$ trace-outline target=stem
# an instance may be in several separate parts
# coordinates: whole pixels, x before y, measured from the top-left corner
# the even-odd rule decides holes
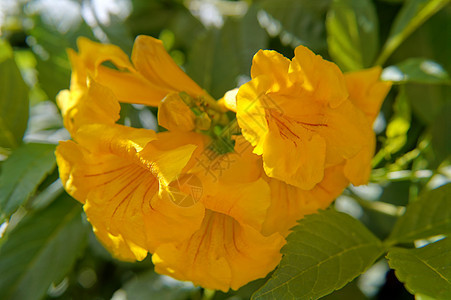
[[[430,143],[430,139],[425,139],[424,141],[420,142],[418,146],[414,149],[406,153],[402,156],[397,159],[394,163],[386,167],[386,169],[391,170],[397,170],[404,169],[406,165],[418,157],[422,152],[422,151],[428,147]],[[386,154],[385,147],[378,151],[372,160],[372,167],[375,168],[384,158]]]
[[[202,299],[200,300],[209,300],[213,299],[214,296],[216,291],[211,289],[204,289],[203,296],[202,294]]]
[[[362,198],[353,192],[354,191],[349,190],[349,196],[350,196],[361,206],[370,210],[376,211],[383,214],[396,217],[399,217],[403,215],[405,211],[405,207],[401,206],[397,206],[392,204],[387,203],[378,201],[372,201],[366,200]]]
[[[428,169],[414,171],[408,170],[392,171],[388,171],[383,168],[379,169],[376,169],[372,172],[370,180],[372,182],[378,183],[380,182],[389,181],[393,182],[410,180],[411,181],[419,179],[428,178],[432,177],[435,173],[431,170],[426,170]]]
[[[420,155],[421,151],[420,149],[416,148],[415,149],[406,153],[401,157],[397,159],[393,165],[394,168],[399,169],[404,169],[407,164],[418,157]],[[391,166],[389,166],[388,169],[391,169]]]
[[[377,152],[373,158],[371,163],[372,167],[373,168],[380,164],[381,162],[385,157],[386,153],[386,152],[384,147]]]

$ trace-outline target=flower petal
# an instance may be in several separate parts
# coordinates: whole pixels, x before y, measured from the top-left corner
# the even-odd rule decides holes
[[[163,189],[159,193],[159,186],[158,173],[152,167],[151,158],[141,157],[139,153],[150,140],[147,130],[141,130],[119,126],[108,128],[98,125],[82,127],[77,140],[82,146],[71,141],[62,143],[58,146],[56,154],[60,166],[61,178],[67,191],[84,204],[84,209],[100,240],[119,258],[129,260],[145,258],[147,251],[152,251],[158,246],[163,243],[179,241],[189,237],[198,229],[203,219],[204,207],[200,202],[182,206],[175,204]],[[174,160],[169,156],[177,157],[181,147],[167,151],[166,158],[172,164]],[[184,163],[178,169],[183,169]],[[103,137],[98,130],[104,133]]]
[[[219,101],[218,99],[218,104],[224,107],[228,110],[232,111],[236,113],[237,109],[236,104],[236,97],[239,90],[239,88],[235,88],[226,92],[223,97]]]
[[[266,119],[266,107],[272,108],[274,103],[271,99],[266,96],[265,91],[270,88],[271,82],[269,78],[265,76],[260,76],[241,86],[237,95],[237,120],[243,135],[255,148],[253,152],[259,155],[263,154],[262,139],[266,134],[268,127]]]
[[[217,212],[225,214],[232,217],[240,223],[252,226],[255,230],[260,230],[263,223],[266,217],[267,211],[270,204],[270,192],[268,184],[262,179],[260,179],[254,182],[248,183],[222,184],[224,183],[210,184],[211,185],[204,184],[204,192],[205,196],[202,201],[207,209]]]
[[[209,140],[207,136],[194,132],[171,132],[167,131],[157,133],[157,139],[149,142],[139,154],[142,161],[146,162],[150,162],[149,166],[154,169],[160,180],[166,185],[175,179],[175,177],[181,174],[186,173],[198,162],[198,158],[204,150]]]
[[[139,73],[135,72],[119,71],[101,65],[97,67],[96,76],[96,80],[112,90],[120,102],[140,104],[157,107],[159,102],[165,97],[168,92],[167,90],[154,84],[146,79]]]
[[[372,68],[348,73],[347,72],[344,76],[349,93],[349,97],[353,104],[363,111],[368,118],[371,124],[374,122],[380,110],[383,101],[391,88],[391,82],[384,82],[379,80],[380,76],[382,72],[382,68],[378,66]]]
[[[72,89],[72,81],[82,85],[90,73],[96,81],[112,90],[118,99],[123,102],[143,104],[153,106],[157,106],[159,102],[169,92],[164,88],[150,81],[137,71],[130,61],[126,54],[118,47],[114,45],[97,43],[82,37],[77,40],[79,51],[78,55],[70,51],[69,57],[71,61],[72,68],[75,72],[72,77],[71,82]],[[117,68],[114,69],[101,65],[106,62],[110,62]]]
[[[205,288],[222,290],[226,292],[230,287],[235,290],[252,280],[266,276],[279,262],[281,257],[280,250],[285,241],[278,233],[265,237],[250,226],[242,225],[229,216],[207,210],[201,228],[189,239],[181,243],[163,245],[158,248],[152,258],[156,271],[162,274],[169,275],[180,280],[188,280]]]
[[[311,190],[304,190],[273,178],[266,178],[271,190],[271,204],[268,210],[267,218],[263,226],[262,233],[267,235],[278,232],[285,236],[289,233],[289,229],[296,225],[296,221],[309,214],[315,213],[319,209],[325,209],[340,195],[349,182],[343,174],[343,166],[339,165],[325,169],[324,179]]]
[[[188,106],[177,93],[174,92],[169,94],[159,103],[158,110],[158,121],[159,125],[171,131],[185,131],[183,132],[192,131],[195,129],[195,115]]]
[[[90,124],[81,127],[74,138],[76,142],[82,145],[92,153],[111,153],[120,157],[141,163],[145,167],[149,166],[146,161],[142,161],[138,154],[149,142],[157,139],[157,135],[153,130],[133,128],[117,124],[110,125],[100,124]]]
[[[327,117],[327,126],[317,127],[314,130],[325,139],[327,144],[326,149],[326,165],[328,166],[340,163],[345,159],[351,159],[365,147],[365,148],[369,149],[372,139],[374,139],[374,133],[364,114],[358,109],[348,100],[347,100],[334,109],[327,109],[325,113]]]
[[[161,244],[177,242],[185,239],[192,235],[200,226],[204,215],[204,206],[199,202],[189,206],[180,206],[173,202],[165,191],[158,193],[158,180],[148,171],[134,165],[134,168],[130,167],[127,173],[123,173],[122,177],[95,188],[88,195],[84,208],[90,222],[96,227],[103,228],[113,235],[121,235],[127,243],[129,241],[152,253]]]
[[[293,139],[288,139],[281,130],[279,133],[271,131],[265,138],[265,151],[263,155],[264,168],[267,175],[274,178],[285,181],[285,182],[307,190],[312,188],[323,179],[326,148],[326,141],[318,134],[311,135],[303,129],[295,131]]]
[[[279,53],[275,51],[271,50],[260,50],[254,55],[251,70],[251,77],[255,78],[261,75],[269,76],[271,81],[275,84],[271,87],[271,91],[275,92],[290,85],[290,84],[286,75],[288,71],[290,64],[290,60],[285,57]]]
[[[352,158],[347,160],[344,167],[344,174],[351,182],[355,186],[367,184],[369,180],[371,173],[371,161],[374,154],[375,148],[375,135],[367,137],[373,141],[370,145],[362,148],[359,153]]]
[[[172,134],[173,135],[159,135],[159,139],[148,143],[144,149],[140,153],[141,160],[149,162],[149,167],[163,184],[167,185],[175,179],[179,175],[190,160],[197,146],[192,144],[184,144],[180,143],[180,146],[170,150],[164,148],[166,142],[164,139],[173,136],[176,142],[177,141],[176,136]]]
[[[325,60],[320,56],[315,54],[307,48],[303,46],[298,46],[295,50],[295,55],[290,65],[289,76],[293,81],[300,80],[295,78],[303,78],[302,86],[305,91],[310,91],[315,99],[324,103],[328,103],[333,109],[349,97],[343,75],[338,66],[331,62]]]
[[[108,89],[97,83],[92,79],[87,82],[88,86],[85,88],[79,88],[79,87],[61,91],[57,96],[57,101],[62,113],[66,129],[73,135],[75,134],[79,127],[88,124],[97,123],[110,124],[114,124],[120,117],[119,113],[120,109],[119,103],[113,93]]]
[[[205,92],[187,75],[180,69],[166,51],[161,41],[149,36],[140,35],[136,38],[133,49],[132,56],[132,60],[137,70],[148,80],[156,85],[169,91],[183,91],[194,97],[203,95]]]
[[[127,55],[117,46],[109,44],[103,44],[92,41],[85,37],[81,37],[77,39],[77,47],[78,45],[80,59],[84,62],[85,66],[90,70],[96,70],[97,66],[101,65],[103,62],[110,61],[119,69],[125,69],[132,72],[134,68],[129,59]]]

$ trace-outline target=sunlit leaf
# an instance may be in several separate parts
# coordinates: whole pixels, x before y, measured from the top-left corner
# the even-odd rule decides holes
[[[39,81],[42,88],[46,93],[50,100],[54,101],[57,93],[61,90],[69,87],[70,77],[70,66],[66,52],[66,48],[71,48],[76,49],[76,39],[80,36],[85,36],[94,40],[94,36],[90,28],[85,22],[81,14],[81,6],[78,1],[70,0],[67,0],[54,3],[47,1],[37,1],[30,4],[27,12],[35,24],[27,33],[31,36],[26,40],[36,55],[38,76]]]
[[[259,22],[267,31],[272,36],[279,36],[282,44],[295,47],[301,44],[306,46],[317,52],[323,52],[327,48],[326,37],[326,31],[324,22],[331,0],[318,0],[314,1],[304,0],[280,0],[276,1],[270,0],[266,0],[259,3],[262,9],[258,15]]]
[[[8,235],[7,239],[0,248],[0,294],[3,299],[42,299],[52,281],[58,283],[71,268],[85,246],[87,234],[87,225],[82,221],[81,212],[81,206],[67,196],[63,196],[46,209],[26,216],[20,222]]]
[[[185,49],[191,47],[192,43],[199,35],[203,33],[206,29],[200,21],[195,17],[183,6],[173,11],[174,15],[168,19],[170,21],[168,25],[162,28],[168,28],[173,31],[176,38],[174,42],[174,48],[183,48]],[[145,16],[147,19],[149,17]]]
[[[451,299],[451,238],[447,238],[428,245],[422,248],[414,249],[393,248],[389,250],[387,257],[390,267],[394,269],[396,275],[400,281],[404,283],[407,289],[413,294],[418,293],[436,299]]]
[[[124,20],[127,18],[131,11],[131,4],[129,1],[117,0],[109,0],[111,1],[93,3],[93,1],[83,1],[82,6],[83,16],[94,32],[102,32],[106,39],[103,41],[107,41],[118,46],[127,53],[130,54],[132,49],[133,41],[133,37],[130,33],[128,28],[124,24]]]
[[[288,236],[286,246],[282,247],[283,258],[278,268],[268,282],[254,294],[253,299],[317,299],[341,288],[370,267],[383,251],[380,241],[363,226],[359,221],[344,213],[329,210],[305,217],[299,221],[299,225],[293,228],[293,232]]]
[[[424,193],[420,196],[418,200],[408,205],[406,212],[396,223],[387,241],[393,244],[396,243],[411,242],[418,239],[424,239],[436,235],[451,233],[451,202],[449,198],[451,194],[451,184],[446,185]]]
[[[39,144],[31,143],[23,145],[13,152],[3,165],[0,177],[0,209],[2,218],[9,217],[21,205],[25,203],[34,192],[47,175],[54,169],[56,164],[54,155],[55,145],[51,144]]]
[[[382,74],[382,78],[396,83],[402,83],[411,82],[433,84],[438,84],[451,83],[451,79],[446,71],[437,63],[430,60],[419,58],[411,58],[399,64],[385,68]]]
[[[234,41],[234,32],[231,23],[226,23],[221,30],[213,29],[209,30],[205,35],[200,37],[193,45],[188,56],[188,62],[186,70],[189,75],[204,89],[208,91],[213,97],[220,98],[226,91],[236,87],[236,79],[239,74],[239,62],[238,58],[235,54],[234,48],[232,43],[227,43],[224,41]]]
[[[385,143],[384,150],[386,155],[395,153],[401,149],[405,144],[407,140],[407,134],[411,124],[411,115],[409,103],[407,99],[406,93],[404,88],[400,88],[399,94],[398,95],[393,106],[394,114],[389,122],[387,126],[386,133],[387,139]]]
[[[21,144],[23,135],[26,129],[27,125],[29,105],[28,89],[14,60],[12,51],[9,45],[0,39],[0,147],[7,148],[14,148]]]
[[[334,0],[328,13],[326,25],[327,27],[329,52],[335,62],[345,71],[349,71],[356,70],[371,66],[379,48],[378,33],[378,21],[374,5],[371,0]]]
[[[236,38],[237,38],[236,43],[239,57],[240,73],[245,75],[249,75],[250,73],[252,58],[258,50],[265,48],[268,38],[266,33],[259,25],[257,21],[257,11],[255,6],[251,6],[245,16],[244,16],[239,20],[233,20],[235,28],[237,32]]]
[[[199,288],[194,286],[192,283],[179,281],[167,276],[157,274],[152,271],[138,275],[137,277],[127,282],[122,289],[125,291],[126,297],[127,300],[156,299],[162,299],[181,300],[188,299],[189,296],[199,290]]]
[[[193,45],[189,55],[189,62],[187,66],[187,73],[203,88],[209,92],[214,98],[219,98],[223,96],[225,92],[236,87],[238,83],[238,76],[241,74],[248,76],[253,55],[260,49],[265,47],[266,33],[258,26],[256,18],[248,18],[245,16],[242,20],[227,19],[224,25],[221,29],[212,28],[204,35],[199,38]],[[256,14],[250,10],[249,14]]]
[[[397,16],[393,24],[388,38],[379,57],[375,63],[381,66],[393,52],[406,38],[429,18],[450,2],[450,0],[407,0],[402,9]]]

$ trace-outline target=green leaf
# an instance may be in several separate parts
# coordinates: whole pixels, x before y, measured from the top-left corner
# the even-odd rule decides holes
[[[153,1],[131,0],[133,9],[131,14],[126,21],[126,25],[130,30],[133,36],[140,34],[144,34],[154,36],[158,36],[163,29],[172,30],[177,38],[175,47],[183,47],[191,45],[198,34],[205,29],[201,22],[195,17],[191,13],[185,5],[180,1]]]
[[[360,300],[368,300],[368,299],[362,292],[358,286],[356,282],[358,280],[354,280],[354,281],[348,284],[342,288],[326,296],[321,298],[323,300],[341,300],[345,299]]]
[[[333,59],[340,67],[344,71],[349,71],[362,69],[371,66],[374,60],[379,47],[378,32],[378,21],[374,5],[371,0],[334,0],[328,13],[326,22],[328,37],[329,52]]]
[[[94,40],[94,36],[91,29],[85,22],[81,14],[81,4],[74,0],[69,0],[64,2],[64,9],[59,5],[44,1],[41,1],[30,5],[32,13],[29,16],[33,21],[35,25],[26,32],[31,36],[26,40],[36,55],[37,64],[36,68],[40,85],[51,101],[53,101],[59,91],[69,87],[70,77],[70,64],[66,53],[66,49],[71,48],[76,49],[76,39],[82,35]]]
[[[371,233],[357,220],[346,214],[329,210],[310,215],[299,221],[299,225],[293,228],[287,239],[287,244],[281,249],[284,255],[280,264],[270,280],[259,290],[253,295],[253,299],[317,299],[341,288],[369,268],[383,252],[380,240]]]
[[[238,58],[235,54],[232,43],[224,43],[225,40],[234,40],[233,36],[234,34],[231,28],[230,23],[226,23],[221,30],[211,29],[205,34],[199,37],[189,52],[188,59],[188,63],[186,67],[187,74],[203,88],[210,93],[214,98],[221,98],[224,92],[236,86],[236,79],[239,74]]]
[[[414,294],[418,293],[436,299],[451,299],[451,238],[446,238],[421,248],[415,249],[394,248],[390,249],[387,256],[390,267],[394,269],[396,275],[400,281],[404,283],[408,291]]]
[[[266,33],[258,25],[255,16],[256,12],[251,10],[241,20],[227,19],[224,25],[221,29],[212,28],[206,34],[202,36],[194,43],[189,54],[189,58],[186,70],[189,75],[203,88],[209,92],[215,98],[219,98],[223,96],[225,92],[236,87],[238,82],[238,78],[239,74],[248,75],[253,55],[260,49],[265,47],[266,41]]]
[[[174,10],[174,9],[170,12],[174,15],[168,19],[171,22],[162,28],[169,28],[175,34],[174,48],[188,48],[192,45],[192,41],[194,40],[202,33],[206,30],[202,23],[195,17],[191,13],[187,8],[182,5],[178,9]],[[150,19],[149,18],[149,14],[145,15],[146,20]],[[151,12],[155,15],[155,10]]]
[[[249,76],[253,57],[260,49],[264,49],[266,46],[268,41],[268,37],[264,29],[259,26],[257,19],[258,12],[255,6],[251,6],[246,14],[240,20],[231,20],[235,27],[237,33],[236,38],[237,55],[239,56],[239,65],[241,74]]]
[[[258,14],[259,23],[264,27],[270,36],[278,36],[283,44],[295,47],[301,44],[308,47],[317,53],[322,52],[327,49],[326,36],[325,19],[331,0],[318,0],[314,1],[306,0],[265,0],[259,4],[262,9]]]
[[[72,267],[75,261],[85,247],[87,236],[87,224],[82,221],[80,205],[65,194],[46,209],[26,216],[19,223],[8,235],[0,250],[0,293],[3,299],[18,299],[22,300],[33,299],[41,299],[52,282],[59,282]]]
[[[9,45],[5,42],[0,40],[0,121],[0,147],[7,148],[14,148],[20,145],[27,126],[29,106],[28,89],[13,58],[13,53]]]
[[[167,276],[157,274],[152,271],[146,273],[138,275],[139,276],[127,282],[123,288],[121,289],[125,291],[127,300],[156,299],[162,299],[181,300],[188,299],[189,296],[200,289],[192,284],[193,283],[179,281]]]
[[[55,167],[56,163],[54,153],[55,149],[55,145],[51,144],[39,144],[31,143],[23,145],[13,152],[9,158],[4,162],[0,176],[0,209],[2,218],[7,218],[16,211],[18,207],[26,202],[30,196],[34,193],[38,186]]]
[[[416,116],[425,124],[430,124],[434,122],[439,114],[443,111],[448,99],[451,99],[451,86],[445,85],[416,84],[407,83],[405,87],[408,99]]]
[[[56,180],[51,184],[43,190],[35,197],[34,198],[31,204],[31,209],[34,210],[39,210],[44,208],[47,206],[59,197],[65,191],[60,178]]]
[[[416,294],[415,295],[415,300],[436,300],[436,299],[422,294],[418,293]]]
[[[442,66],[431,60],[419,58],[412,58],[406,60],[403,62],[394,66],[390,66],[384,69],[382,76],[383,80],[388,80],[397,83],[403,83],[410,82],[430,84],[450,84],[451,80],[448,73],[444,70]]]
[[[403,7],[397,16],[393,24],[388,38],[379,57],[376,61],[376,65],[383,65],[388,58],[405,39],[428,19],[451,1],[449,0],[407,0]]]
[[[450,123],[449,118],[451,114],[451,102],[448,100],[442,108],[440,113],[436,116],[434,121],[429,128],[428,132],[431,138],[431,144],[433,148],[434,158],[438,167],[443,161],[451,156],[451,140],[449,137],[450,127]]]
[[[446,185],[430,191],[425,192],[420,196],[418,200],[408,205],[405,213],[397,222],[394,227],[392,232],[387,241],[392,244],[397,243],[411,242],[418,239],[422,239],[437,235],[451,233],[451,202],[449,198],[451,194],[451,184]]]
[[[405,144],[407,140],[407,134],[409,130],[410,126],[411,116],[410,106],[407,100],[406,90],[402,87],[401,87],[398,95],[394,102],[393,107],[394,114],[389,122],[387,126],[386,132],[387,140],[385,141],[384,152],[387,155],[395,153],[400,150]]]

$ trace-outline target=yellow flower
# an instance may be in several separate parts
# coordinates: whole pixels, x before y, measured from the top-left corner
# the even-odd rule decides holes
[[[68,51],[69,56],[73,70],[71,81],[71,89],[75,86],[85,86],[86,78],[89,74],[99,83],[112,90],[120,102],[137,103],[152,106],[158,106],[159,102],[169,93],[183,91],[194,97],[200,96],[206,93],[180,69],[165,50],[161,41],[151,37],[140,35],[135,40],[130,61],[126,54],[118,46],[107,44],[99,44],[82,37],[77,40],[78,54],[72,50]],[[111,63],[115,68],[108,67],[105,63]]]
[[[255,56],[251,74],[253,79],[238,90],[231,91],[218,103],[189,78],[172,60],[159,41],[150,37],[140,36],[136,39],[131,60],[116,46],[99,44],[83,38],[78,39],[79,54],[69,49],[69,56],[73,70],[70,89],[59,92],[57,99],[66,127],[72,135],[72,141],[61,142],[55,151],[61,179],[67,192],[81,203],[97,237],[116,258],[129,261],[142,260],[150,253],[157,272],[209,288],[225,291],[238,288],[253,280],[266,276],[281,260],[280,250],[291,227],[303,216],[327,207],[350,182],[359,184],[367,181],[375,141],[371,126],[390,85],[378,81],[380,67],[343,76],[336,66],[315,55],[305,48],[298,47],[292,62],[274,51],[261,51]],[[158,122],[169,131],[157,133],[151,130],[133,128],[118,124],[120,102],[158,106]],[[225,130],[226,136],[218,136],[216,129],[228,124],[227,109],[235,111],[244,136],[235,136],[240,129],[232,125]]]
[[[282,235],[276,231],[267,234],[263,233],[263,228],[271,201],[269,184],[261,177],[261,158],[245,150],[247,142],[239,140],[235,146],[235,152],[213,156],[204,153],[197,158],[200,162],[189,171],[201,180],[203,191],[200,200],[206,208],[205,217],[201,226],[189,239],[172,244],[166,244],[156,249],[153,260],[157,272],[169,275],[181,280],[189,280],[204,287],[226,291],[230,288],[237,289],[252,280],[263,277],[276,267],[281,258],[280,249],[285,242]]]
[[[391,82],[381,81],[379,79],[382,72],[382,68],[378,66],[369,69],[345,73],[344,76],[346,84],[349,94],[349,98],[353,103],[356,106],[365,113],[365,114],[372,125],[378,114],[383,101],[391,88]]]
[[[170,182],[184,169],[197,146],[192,144],[197,142],[201,148],[202,138],[193,132],[188,136],[175,133],[157,134],[150,130],[129,128],[121,125],[92,124],[84,126],[77,132],[76,141],[61,142],[57,149],[56,153],[60,176],[67,191],[75,198],[84,204],[84,210],[98,237],[115,256],[124,260],[143,260],[147,255],[148,251],[152,251],[161,244],[170,241],[177,241],[188,237],[200,226],[204,213],[204,208],[200,203],[187,207],[180,206],[173,202],[170,197],[160,190],[160,182]],[[188,139],[191,144],[187,144]]]
[[[379,66],[364,70],[347,73],[344,75],[349,94],[349,98],[351,102],[365,114],[368,126],[372,126],[378,114],[383,101],[391,87],[391,82],[383,82],[379,80],[382,70]],[[349,178],[354,185],[359,185],[366,184],[370,175],[371,169],[371,160],[374,154],[375,146],[375,134],[367,136],[367,143],[359,152],[356,156],[348,160],[344,168],[344,172],[347,178]]]
[[[367,182],[370,168],[368,161],[374,150],[374,134],[370,122],[358,105],[362,106],[368,99],[367,92],[380,104],[387,91],[376,88],[377,92],[374,96],[370,86],[377,86],[374,74],[362,78],[359,84],[365,84],[362,92],[357,92],[358,87],[348,91],[345,78],[336,65],[321,58],[302,46],[295,48],[295,56],[291,61],[275,51],[259,51],[254,57],[251,73],[252,80],[240,87],[237,96],[237,118],[244,137],[252,144],[255,153],[263,157],[264,170],[268,176],[305,190],[311,190],[324,179],[326,169],[344,163],[344,175],[355,185]],[[348,84],[352,85],[356,82],[354,76],[349,76]],[[366,105],[373,113],[377,113],[374,109],[379,106]],[[359,165],[358,161],[363,158],[365,162]]]
[[[77,42],[79,53],[69,48],[68,54],[72,69],[70,90],[62,90],[57,97],[57,102],[62,112],[65,126],[71,134],[75,133],[80,124],[74,124],[74,117],[81,123],[89,122],[88,118],[96,122],[111,122],[110,117],[113,106],[118,105],[116,101],[104,101],[96,107],[86,98],[102,98],[101,93],[114,95],[120,102],[142,104],[150,106],[158,106],[163,98],[172,93],[184,92],[193,97],[199,97],[207,94],[178,67],[165,50],[161,41],[147,36],[137,36],[133,49],[131,61],[121,49],[114,45],[97,43],[83,37],[78,38]],[[104,86],[102,90],[90,91],[95,95],[87,96],[91,80],[96,82],[98,86]],[[94,120],[91,112],[96,110],[106,111],[103,115],[96,115],[102,119]],[[104,96],[111,100],[111,95]],[[107,66],[108,63],[114,67]]]
[[[108,124],[113,125],[119,118],[120,106],[113,93],[109,90],[91,79],[86,78],[87,84],[85,87],[75,87],[70,90],[61,90],[57,96],[57,102],[62,112],[65,128],[74,136],[76,132],[82,125],[98,123]]]
[[[73,141],[60,142],[56,154],[61,179],[67,192],[81,202],[97,237],[116,258],[127,261],[142,260],[151,252],[157,272],[170,275],[181,280],[188,280],[204,287],[226,291],[230,288],[237,289],[252,280],[266,276],[281,261],[280,249],[285,242],[283,236],[277,231],[262,233],[271,202],[269,185],[262,176],[261,159],[250,153],[241,155],[234,153],[220,154],[209,148],[210,138],[194,131],[209,127],[210,123],[222,124],[226,121],[223,117],[224,108],[216,104],[170,60],[160,41],[147,37],[139,37],[135,44],[131,63],[119,48],[111,45],[103,45],[81,38],[78,42],[80,53],[69,51],[73,71],[70,90],[60,92],[58,99],[66,127],[71,133]],[[170,131],[158,133],[151,130],[132,128],[117,124],[120,108],[119,102],[140,103],[159,107],[159,123]],[[226,158],[231,164],[213,176],[205,167],[217,170]],[[195,195],[188,183],[194,177],[199,194]],[[108,68],[103,62],[113,63],[116,69]],[[191,113],[193,107],[202,108],[195,114]],[[210,151],[215,157],[206,156]]]
[[[297,221],[307,215],[315,213],[320,209],[326,209],[342,192],[349,184],[349,180],[346,179],[343,173],[343,165],[339,165],[327,168],[326,167],[323,180],[310,190],[304,190],[276,179],[264,176],[269,185],[271,192],[271,202],[266,219],[264,223],[262,232],[265,234],[270,234],[274,232],[278,232],[285,236],[287,236],[291,228],[295,226]]]

